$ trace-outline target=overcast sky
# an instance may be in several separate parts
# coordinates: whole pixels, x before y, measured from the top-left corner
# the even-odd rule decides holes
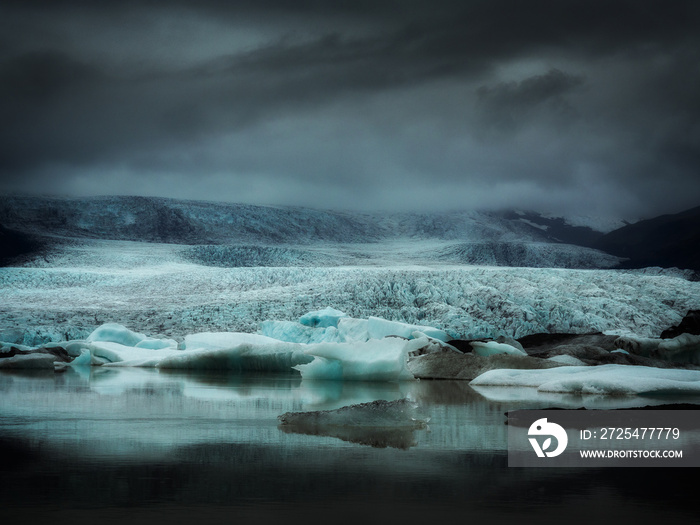
[[[126,194],[364,210],[491,208],[508,207],[571,214],[606,215],[633,219],[700,206],[700,1],[686,1],[531,1],[289,0],[269,1],[4,1],[0,5],[0,190],[81,195]]]

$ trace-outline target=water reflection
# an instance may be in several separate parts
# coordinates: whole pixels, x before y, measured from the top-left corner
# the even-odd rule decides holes
[[[514,403],[527,404],[528,408],[533,409],[551,407],[571,409],[577,409],[582,407],[590,409],[628,409],[662,405],[672,403],[700,403],[698,396],[685,394],[667,395],[647,395],[625,396],[587,394],[573,394],[550,392],[540,392],[534,387],[478,386],[471,387],[478,394],[489,401],[501,403]]]
[[[354,404],[333,410],[289,412],[279,416],[280,428],[283,432],[311,436],[329,436],[353,443],[380,448],[393,447],[391,448],[407,449],[417,444],[414,437],[415,431],[427,429],[428,419],[420,414],[417,403],[404,398],[395,401],[377,400],[368,403]]]
[[[692,519],[695,515],[694,486],[680,482],[679,472],[662,469],[507,469],[505,411],[547,406],[549,400],[513,399],[488,399],[461,381],[427,381],[387,384],[304,382],[296,375],[262,376],[198,373],[166,373],[145,369],[91,369],[61,373],[1,373],[0,380],[0,506],[7,521],[91,522],[106,520],[137,523],[239,520],[262,521],[313,517],[343,522],[372,519],[411,522],[439,519],[516,519],[520,522],[544,522],[590,523],[590,519]],[[279,430],[277,416],[288,411],[326,410],[377,399],[393,400],[406,397],[416,401],[430,421],[430,431],[415,432],[410,448],[375,448],[325,435],[289,434]]]

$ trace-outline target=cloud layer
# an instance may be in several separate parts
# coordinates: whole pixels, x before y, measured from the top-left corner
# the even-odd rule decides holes
[[[643,217],[700,205],[700,6],[697,2],[621,1],[449,2],[445,1],[259,2],[38,1],[4,2],[0,10],[0,172],[3,191],[34,191],[76,194],[139,194],[271,204],[363,209],[434,209],[484,207],[515,207],[557,212]]]

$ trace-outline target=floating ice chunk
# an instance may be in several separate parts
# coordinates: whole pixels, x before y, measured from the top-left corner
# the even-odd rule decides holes
[[[93,364],[104,363],[104,366],[152,367],[154,367],[164,358],[180,351],[171,347],[160,349],[150,349],[128,346],[118,343],[106,341],[97,341],[90,343],[82,343],[81,352],[83,348],[89,350],[93,357]]]
[[[375,317],[369,317],[367,326],[369,338],[374,339],[381,339],[388,336],[398,336],[410,339],[413,332],[418,331],[428,336],[442,341],[446,341],[450,339],[447,333],[441,330],[432,327],[408,324],[395,321],[391,321]]]
[[[302,316],[299,320],[301,324],[306,326],[323,328],[328,327],[337,327],[339,319],[348,317],[345,313],[330,307],[319,310],[310,312]]]
[[[11,357],[0,359],[0,369],[54,369],[54,362],[55,358],[52,354],[38,353],[34,353],[30,354],[18,354]]]
[[[69,356],[76,357],[80,356],[83,350],[93,348],[92,344],[85,341],[69,341],[65,343],[64,342],[63,346]]]
[[[390,337],[380,340],[373,339],[364,343],[323,343],[309,346],[305,351],[307,355],[315,357],[311,363],[293,367],[301,372],[303,379],[349,380],[390,381],[412,380],[415,376],[406,368],[408,353],[425,345],[430,341],[426,338],[409,341],[403,339]]]
[[[188,350],[193,349],[218,349],[229,348],[241,344],[254,344],[259,345],[279,343],[279,340],[262,335],[237,332],[204,332],[186,335],[184,339],[184,348]]]
[[[516,402],[520,406],[527,406],[532,409],[539,409],[556,407],[574,409],[584,407],[591,409],[609,409],[638,408],[669,404],[669,399],[662,396],[657,397],[643,396],[626,396],[588,395],[583,396],[578,394],[564,395],[560,393],[539,391],[534,388],[527,387],[497,386],[480,386],[476,385],[471,387],[481,396],[490,401],[498,403],[511,403]]]
[[[370,338],[367,329],[367,320],[356,319],[344,317],[337,320],[337,326],[309,326],[291,321],[265,321],[261,323],[260,333],[280,341],[308,344],[327,342],[365,342]]]
[[[470,343],[475,354],[482,356],[487,356],[497,354],[523,355],[527,355],[527,353],[520,349],[505,343],[499,343],[495,341],[482,342],[478,341],[475,341]]]
[[[548,361],[550,361],[570,366],[587,366],[585,362],[574,356],[569,354],[560,354],[547,358]]]
[[[696,394],[700,393],[700,371],[694,370],[664,369],[641,366],[609,364],[600,366],[586,367],[574,366],[540,370],[519,370],[505,369],[488,371],[474,379],[470,384],[476,386],[493,385],[498,386],[533,387],[542,392],[554,392],[584,394],[630,395],[657,395]]]
[[[278,341],[282,341],[305,344],[323,342],[339,342],[339,337],[338,330],[335,326],[323,327],[316,327],[306,326],[296,322],[290,321],[264,321],[261,325],[261,331],[263,335]]]
[[[90,342],[113,342],[132,347],[148,337],[143,334],[134,332],[119,324],[115,323],[106,323],[97,328],[88,336],[87,341]]]
[[[347,406],[333,410],[302,412],[288,412],[279,416],[280,428],[283,432],[334,437],[347,441],[380,448],[387,447],[406,449],[415,444],[413,431],[427,428],[428,419],[418,414],[418,404],[407,399],[391,401],[377,400],[371,402]]]
[[[177,346],[177,342],[170,339],[158,339],[147,337],[146,335],[132,331],[121,325],[116,323],[106,323],[94,330],[87,338],[87,342],[108,342],[117,343],[125,346],[151,349],[174,348]]]
[[[413,339],[419,339],[423,338],[427,340],[426,345],[413,350],[409,354],[409,358],[432,353],[455,353],[463,355],[460,351],[453,346],[440,340],[429,337],[419,331],[415,331],[411,334]]]
[[[629,352],[623,349],[615,349],[617,350],[613,350],[609,353],[619,353],[629,355]]]
[[[157,363],[157,367],[163,369],[220,370],[275,372],[286,372],[295,366],[309,363],[313,359],[305,353],[301,344],[277,342],[263,344],[243,343],[227,348],[208,348],[178,351],[166,356]]]

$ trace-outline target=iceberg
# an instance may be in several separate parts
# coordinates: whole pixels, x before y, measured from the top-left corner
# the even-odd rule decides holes
[[[195,334],[188,342],[195,347],[179,350],[173,347],[153,350],[127,346],[111,342],[99,342],[87,344],[83,347],[91,351],[94,364],[101,364],[106,367],[150,367],[164,369],[215,370],[244,371],[286,372],[296,365],[310,362],[312,358],[303,353],[301,345],[277,341],[253,334],[218,334]]]
[[[75,344],[70,346],[73,353],[80,348],[80,353],[78,358],[81,358],[83,350],[89,350],[92,356],[92,363],[96,365],[109,366],[146,367],[155,367],[163,358],[181,351],[172,347],[157,349],[151,349],[133,346],[129,346],[114,342],[104,341],[96,341],[98,342],[86,343],[74,342]]]
[[[700,394],[700,370],[668,369],[640,366],[609,364],[597,366],[565,366],[551,369],[529,370],[499,369],[486,372],[475,378],[469,385],[474,386],[525,387],[535,388],[539,392],[552,392],[578,394],[613,395],[633,396],[638,395],[667,395]]]
[[[338,325],[338,337],[340,342],[364,342],[369,340],[370,338],[368,330],[368,320],[351,318],[347,317],[339,320]]]
[[[186,335],[184,339],[184,349],[188,350],[195,349],[220,349],[229,348],[241,344],[252,344],[257,345],[274,344],[279,343],[279,340],[262,335],[237,332],[204,332]]]
[[[578,358],[572,355],[566,354],[560,354],[547,358],[548,361],[570,366],[588,366],[585,362]]]
[[[164,357],[155,365],[160,369],[217,370],[269,372],[287,372],[296,366],[311,362],[312,358],[305,354],[301,344],[278,342],[264,344],[242,343],[226,348],[204,348],[178,351]]]
[[[527,353],[520,349],[508,344],[494,341],[483,342],[479,341],[474,341],[470,343],[475,354],[486,357],[487,356],[497,354],[522,355],[527,355]]]
[[[281,341],[264,335],[234,332],[204,332],[187,335],[179,346],[175,340],[149,338],[113,322],[99,326],[86,340],[67,341],[58,348],[58,343],[49,343],[39,348],[27,350],[33,355],[49,355],[45,358],[32,357],[27,360],[4,358],[4,367],[19,366],[40,366],[41,359],[52,362],[60,358],[75,367],[91,365],[110,367],[137,367],[167,369],[216,370],[272,372],[288,372],[295,369],[308,379],[395,381],[415,379],[406,366],[410,352],[441,350],[444,344],[416,332],[417,339],[409,340],[397,337],[359,342],[326,342],[307,344]],[[347,326],[350,330],[357,330],[361,323],[350,322]],[[334,327],[318,328],[303,327],[313,330],[338,330]],[[8,346],[8,353],[13,350]]]
[[[370,316],[368,320],[367,328],[370,339],[381,339],[390,336],[397,336],[411,339],[416,331],[433,338],[446,342],[452,338],[444,331],[431,327],[411,324],[388,320]]]
[[[425,338],[410,340],[389,337],[381,340],[371,340],[364,343],[323,343],[310,346],[305,350],[305,354],[314,357],[312,362],[293,367],[301,372],[303,379],[346,380],[388,381],[414,380],[414,376],[407,368],[408,354],[428,344],[429,340]]]
[[[92,355],[91,351],[87,348],[83,348],[79,356],[74,359],[68,365],[72,367],[81,366],[92,366]]]
[[[696,364],[700,364],[700,335],[696,335],[685,333],[677,336],[671,339],[665,339],[643,338],[627,336],[618,338],[616,342],[620,349],[632,354],[665,360],[673,363]]]
[[[260,331],[262,335],[279,341],[308,344],[312,343],[329,342],[340,342],[339,329],[333,326],[325,327],[315,327],[307,326],[297,322],[291,321],[262,321]]]
[[[132,331],[117,323],[105,323],[93,331],[87,338],[87,342],[106,342],[117,343],[124,346],[151,349],[173,348],[177,347],[177,342],[171,339],[159,339],[147,337],[146,335]]]
[[[344,312],[329,307],[323,308],[325,309],[310,312],[302,316],[299,320],[300,324],[311,327],[317,327],[321,328],[332,327],[337,327],[338,322],[341,318],[348,317]]]
[[[90,354],[92,364],[110,367],[143,367],[203,370],[207,369],[245,371],[262,371],[273,372],[288,371],[295,365],[309,363],[312,359],[303,352],[299,344],[285,343],[263,335],[233,332],[208,332],[189,334],[185,338],[182,349],[178,349],[177,342],[165,339],[155,339],[133,332],[122,326],[114,323],[109,323],[100,327],[84,342],[76,341],[70,342],[66,345],[70,355],[77,356],[73,363],[86,364],[88,359],[86,352]]]
[[[44,353],[34,353],[30,354],[17,354],[10,357],[0,359],[0,369],[48,369],[53,370],[55,358],[53,355]]]
[[[339,311],[331,308],[310,312],[301,317],[300,322],[288,321],[262,321],[260,331],[262,335],[282,341],[307,344],[327,342],[366,342],[373,338],[379,340],[387,337],[394,336],[409,339],[426,336],[445,342],[452,338],[445,332],[432,327],[386,320],[376,317],[369,317],[369,319],[359,319],[351,318]]]

